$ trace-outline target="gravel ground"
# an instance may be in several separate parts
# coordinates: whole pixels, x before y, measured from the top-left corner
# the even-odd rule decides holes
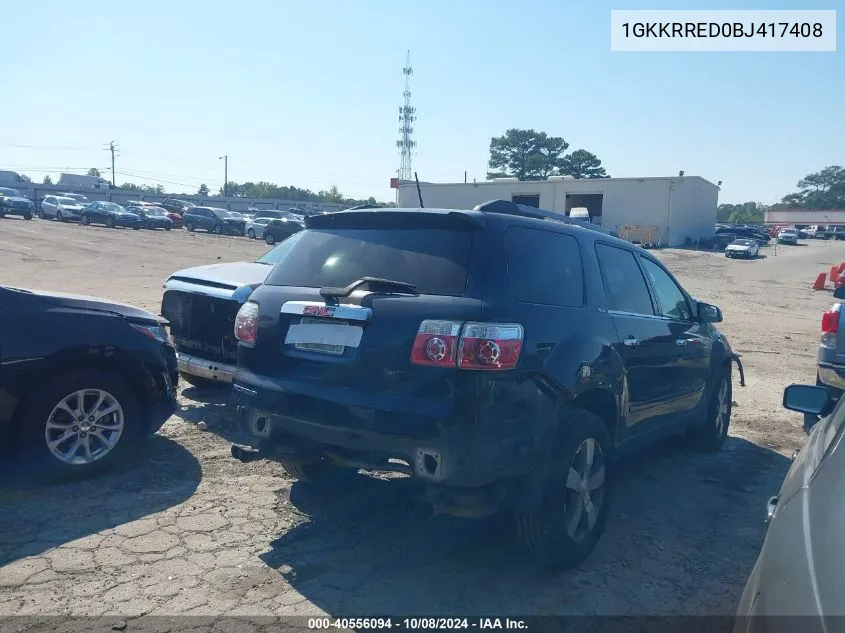
[[[792,382],[812,382],[821,312],[831,303],[830,293],[809,290],[814,275],[845,259],[845,244],[810,242],[797,247],[767,247],[758,261],[735,261],[707,251],[662,250],[659,255],[693,294],[724,309],[723,330],[744,360],[748,388],[735,387],[731,435],[722,453],[705,456],[687,451],[681,442],[669,441],[621,466],[607,529],[593,555],[576,570],[552,574],[535,570],[521,555],[506,520],[465,521],[435,516],[415,502],[410,480],[359,476],[318,494],[292,482],[271,462],[240,464],[229,458],[229,442],[238,438],[223,394],[181,387],[180,408],[137,460],[95,480],[48,486],[0,485],[0,615],[249,615],[500,614],[731,615],[763,540],[765,500],[778,489],[793,449],[802,442],[801,418],[780,408],[783,387]],[[117,230],[11,219],[0,221],[0,284],[105,296],[158,312],[162,282],[171,271],[191,265],[256,258],[267,247],[247,239],[198,234]]]

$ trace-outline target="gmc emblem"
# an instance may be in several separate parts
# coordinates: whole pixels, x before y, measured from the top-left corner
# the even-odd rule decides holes
[[[305,315],[321,317],[332,317],[335,311],[335,307],[327,306],[315,306],[309,305],[304,307],[303,314]]]

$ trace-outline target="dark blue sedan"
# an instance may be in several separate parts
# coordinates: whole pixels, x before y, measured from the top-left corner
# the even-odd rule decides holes
[[[80,214],[81,222],[86,225],[95,224],[102,224],[110,228],[121,226],[138,230],[142,227],[143,222],[141,217],[124,209],[122,206],[112,202],[96,201],[87,206]]]

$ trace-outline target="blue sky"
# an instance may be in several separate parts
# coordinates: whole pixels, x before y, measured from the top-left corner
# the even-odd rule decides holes
[[[0,169],[16,169],[40,181],[45,173],[110,166],[106,143],[118,140],[117,181],[160,182],[170,191],[194,191],[203,181],[215,190],[223,182],[222,154],[228,154],[231,181],[264,180],[322,190],[335,183],[344,194],[392,200],[388,183],[398,167],[397,140],[406,48],[411,50],[413,105],[417,108],[415,169],[428,181],[458,181],[485,177],[490,138],[512,127],[533,128],[566,138],[571,149],[584,148],[597,154],[613,176],[695,175],[724,182],[720,201],[774,201],[793,190],[800,177],[831,164],[845,164],[845,62],[841,53],[614,53],[609,50],[610,10],[643,8],[832,9],[838,2],[784,1],[713,3],[531,0],[460,0],[325,2],[186,0],[10,0],[4,19],[0,145]]]

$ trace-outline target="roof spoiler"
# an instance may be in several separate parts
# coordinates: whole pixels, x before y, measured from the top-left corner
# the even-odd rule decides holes
[[[482,212],[497,213],[557,221],[591,230],[615,237],[619,236],[614,232],[603,229],[589,222],[573,219],[563,214],[516,203],[501,199],[497,199],[476,205],[473,210]]]

